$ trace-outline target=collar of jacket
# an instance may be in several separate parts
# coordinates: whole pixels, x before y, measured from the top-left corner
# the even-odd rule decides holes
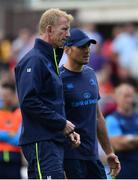
[[[52,45],[40,39],[36,39],[35,42],[34,48],[36,48],[40,50],[44,55],[48,55],[48,56],[52,58],[48,60],[51,60],[52,64],[56,63],[54,61],[54,54]],[[57,63],[58,65],[63,54],[63,48],[58,48],[54,49],[56,50],[56,57]]]

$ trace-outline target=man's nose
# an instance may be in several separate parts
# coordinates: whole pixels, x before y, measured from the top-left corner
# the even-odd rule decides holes
[[[90,52],[90,48],[88,47],[86,47],[84,51],[87,53],[89,53]]]
[[[68,37],[70,37],[70,30],[67,30],[66,35]]]

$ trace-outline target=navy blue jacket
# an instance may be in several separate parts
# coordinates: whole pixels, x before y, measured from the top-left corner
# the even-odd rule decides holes
[[[52,46],[40,39],[36,39],[34,47],[31,51],[26,54],[23,58],[17,65],[15,69],[16,82],[19,101],[23,119],[20,141],[21,145],[44,140],[53,140],[63,142],[64,138],[63,132],[66,122],[64,107],[63,92],[62,81],[60,77],[57,73],[55,64],[54,59],[54,55]]]

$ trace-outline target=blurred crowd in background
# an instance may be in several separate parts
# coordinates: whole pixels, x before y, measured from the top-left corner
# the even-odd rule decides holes
[[[113,111],[116,107],[114,96],[114,88],[123,82],[127,82],[131,84],[135,87],[138,93],[138,31],[137,27],[132,24],[126,24],[114,26],[112,30],[112,37],[106,38],[105,39],[104,34],[100,33],[96,30],[96,25],[89,23],[87,23],[80,26],[81,29],[91,38],[96,38],[97,44],[92,46],[91,48],[89,66],[91,66],[96,72],[100,89],[100,93],[102,98],[100,103],[102,108],[102,110],[105,116]],[[4,34],[0,33],[0,83],[4,81],[9,81],[14,83],[14,67],[20,60],[24,55],[26,53],[32,48],[35,40],[39,36],[36,34],[32,34],[30,30],[26,28],[20,30],[15,38],[11,37],[9,38],[4,36]],[[64,63],[66,56],[61,60],[60,64]],[[3,106],[1,95],[0,98],[0,106]]]
[[[103,34],[96,29],[96,24],[90,23],[86,23],[79,26],[89,37],[95,39],[97,42],[97,44],[91,46],[90,55],[90,60],[88,65],[92,67],[95,71],[98,79],[100,93],[101,97],[100,104],[102,111],[105,117],[111,113],[116,110],[116,100],[114,92],[115,88],[123,82],[131,84],[136,90],[136,95],[134,103],[134,108],[137,113],[138,111],[138,27],[130,23],[123,24],[121,25],[117,25],[112,28],[111,36],[105,38]],[[5,105],[4,101],[3,90],[2,86],[5,82],[13,85],[15,85],[14,73],[14,69],[16,65],[24,55],[26,53],[33,47],[34,43],[36,37],[38,37],[37,32],[35,34],[30,31],[31,30],[26,27],[17,32],[16,37],[9,37],[0,31],[0,108],[3,109],[5,108],[11,111],[11,107],[9,108],[8,106],[13,106],[13,104],[9,104]],[[65,55],[61,61],[62,65],[66,59]]]

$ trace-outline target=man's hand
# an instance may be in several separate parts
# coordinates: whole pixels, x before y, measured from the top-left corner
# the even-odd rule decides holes
[[[80,135],[78,133],[74,132],[70,134],[69,137],[72,143],[72,146],[76,148],[80,145],[81,141],[80,143]]]
[[[110,175],[113,176],[117,176],[119,173],[121,169],[121,167],[118,157],[113,153],[111,153],[107,155],[107,161],[110,168]]]
[[[64,134],[67,135],[71,134],[74,130],[75,126],[74,124],[67,120],[66,126],[65,126],[64,130]]]

